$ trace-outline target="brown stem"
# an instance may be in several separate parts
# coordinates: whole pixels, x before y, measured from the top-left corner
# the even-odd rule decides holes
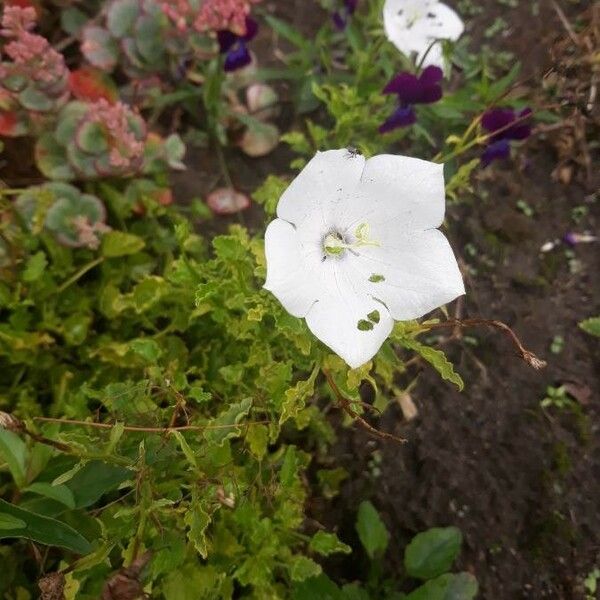
[[[175,427],[151,427],[129,426],[124,426],[124,431],[129,432],[162,433],[168,433],[174,431],[198,431],[227,429],[239,427],[243,424],[234,424],[232,425],[215,425],[197,426],[191,425]],[[34,417],[34,420],[38,421],[63,424],[68,425],[84,426],[105,429],[112,429],[115,424],[107,423],[101,423],[77,420],[43,417]],[[249,425],[270,424],[267,419],[262,421],[257,421],[244,424]]]
[[[450,319],[446,321],[438,323],[426,323],[421,325],[428,330],[446,328],[454,328],[458,327],[463,328],[478,326],[484,326],[497,329],[506,334],[518,351],[522,359],[534,369],[539,370],[547,366],[547,362],[539,358],[532,352],[526,349],[512,329],[503,322],[496,320],[489,320],[478,318],[471,319]]]
[[[342,394],[329,372],[323,369],[323,373],[338,402],[338,406],[352,418],[360,424],[363,429],[367,430],[371,435],[380,439],[389,440],[402,444],[406,443],[406,439],[398,437],[389,433],[380,431],[373,427],[357,413],[351,408],[351,401]]]

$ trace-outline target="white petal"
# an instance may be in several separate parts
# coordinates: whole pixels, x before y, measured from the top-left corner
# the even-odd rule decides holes
[[[345,149],[317,153],[293,181],[281,197],[277,209],[277,216],[295,225],[299,231],[304,230],[311,232],[317,231],[324,233],[337,225],[331,215],[337,205],[356,187],[363,171],[365,160],[363,156],[354,154]]]
[[[418,318],[465,293],[464,285],[458,265],[452,250],[446,238],[438,229],[397,236],[391,229],[382,240],[380,247],[365,247],[357,250],[359,257],[354,256],[350,264],[353,271],[353,280],[362,290],[385,303],[394,319],[399,320],[408,320]]]
[[[368,223],[371,228],[371,237],[377,242],[380,228],[387,230],[392,228],[399,233],[439,227],[443,221],[445,209],[445,194],[443,165],[410,157],[390,155],[380,155],[369,159],[366,163],[356,194],[347,201],[340,211],[339,218],[344,224],[344,228],[351,234],[360,223]]]
[[[432,0],[386,0],[384,7],[384,26],[387,38],[402,52],[408,55],[412,52],[417,52],[417,62],[419,62],[434,40],[443,39],[457,40],[462,34],[464,30],[464,24],[456,12],[445,4]],[[425,66],[432,64],[442,66],[443,60],[440,44],[435,44],[431,48],[424,62]]]
[[[265,235],[265,250],[267,265],[267,279],[263,287],[273,293],[288,312],[297,317],[304,317],[312,305],[321,294],[318,281],[307,267],[306,257],[293,225],[281,219],[276,219],[268,225]]]
[[[353,283],[344,274],[344,268],[339,268],[336,275],[339,285],[339,294],[328,294],[313,305],[306,316],[306,322],[313,334],[344,360],[352,368],[356,368],[367,362],[375,355],[389,335],[393,327],[393,319],[384,305],[356,289]],[[373,328],[369,330],[362,330],[357,326],[361,320],[371,324]],[[368,318],[375,310],[379,316],[379,323]]]

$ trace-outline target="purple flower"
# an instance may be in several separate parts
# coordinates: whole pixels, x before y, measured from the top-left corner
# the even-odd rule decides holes
[[[334,12],[332,15],[332,20],[335,27],[338,31],[343,31],[347,27],[350,17],[355,13],[358,4],[358,0],[344,0],[344,5],[342,9]]]
[[[500,159],[507,159],[510,155],[510,141],[515,140],[526,140],[531,134],[531,126],[529,117],[533,113],[529,107],[519,111],[508,108],[497,108],[486,111],[483,116],[481,122],[482,126],[490,135],[488,139],[488,144],[480,158],[484,167],[488,165],[495,160]]]
[[[229,72],[245,67],[250,64],[252,60],[251,55],[246,44],[256,37],[258,30],[258,23],[250,17],[246,17],[246,33],[240,36],[228,30],[221,30],[217,32],[217,37],[221,53],[225,54],[224,71]]]
[[[391,80],[383,90],[383,94],[396,94],[399,101],[399,106],[396,110],[379,128],[380,133],[386,133],[398,128],[413,125],[416,121],[416,116],[413,106],[417,104],[429,104],[439,101],[443,94],[440,83],[443,77],[443,71],[438,67],[433,65],[424,69],[420,76],[407,72],[400,73]]]

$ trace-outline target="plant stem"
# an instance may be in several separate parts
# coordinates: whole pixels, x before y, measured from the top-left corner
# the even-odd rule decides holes
[[[106,259],[103,257],[99,257],[85,265],[70,278],[61,284],[57,290],[57,295],[63,292],[69,287],[75,283],[88,272],[103,262]]]

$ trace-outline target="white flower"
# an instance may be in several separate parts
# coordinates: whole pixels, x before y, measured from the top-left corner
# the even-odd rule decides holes
[[[317,153],[287,189],[279,201],[276,219],[268,225],[265,237],[267,279],[264,287],[272,292],[292,315],[305,319],[313,334],[340,356],[354,369],[374,356],[393,328],[394,320],[408,320],[417,318],[465,293],[462,278],[450,245],[443,234],[436,229],[444,221],[445,195],[442,165],[403,156],[382,155],[367,159],[351,151],[343,149]]]
[[[446,5],[436,0],[386,0],[383,11],[384,25],[387,38],[402,52],[409,55],[413,52],[417,52],[417,63],[419,63],[425,54],[429,50],[423,64],[424,66],[435,65],[443,67],[443,58],[442,47],[440,43],[431,44],[441,39],[457,40],[462,34],[464,30],[464,24],[456,12]]]

